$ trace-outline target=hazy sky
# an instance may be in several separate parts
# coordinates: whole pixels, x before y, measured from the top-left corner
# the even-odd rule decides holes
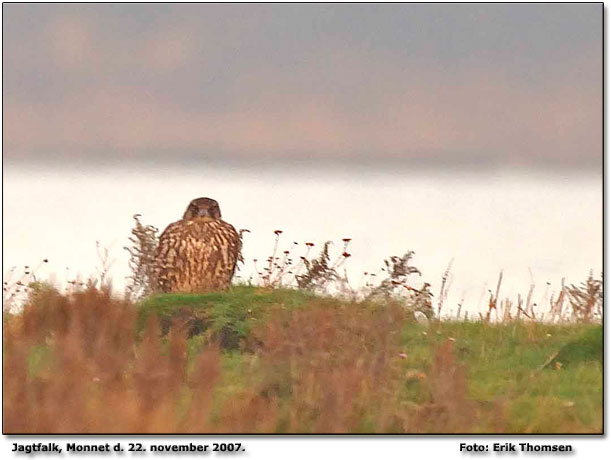
[[[128,158],[150,164],[165,162],[185,166],[197,161],[280,162],[284,161],[389,162],[410,165],[489,165],[556,168],[600,168],[602,153],[602,4],[398,4],[390,5],[98,4],[3,4],[4,160],[40,163],[44,159],[57,165],[90,164]]]

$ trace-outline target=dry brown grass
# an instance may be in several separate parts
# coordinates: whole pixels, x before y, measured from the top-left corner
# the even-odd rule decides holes
[[[352,432],[366,429],[362,424],[368,419],[375,426],[385,426],[392,406],[394,385],[396,381],[399,348],[398,339],[402,312],[394,307],[384,311],[374,312],[347,306],[338,308],[319,307],[289,314],[280,314],[254,334],[255,339],[261,344],[258,352],[264,377],[259,386],[258,392],[272,402],[272,406],[279,408],[278,421],[284,432]],[[372,408],[376,408],[376,413],[370,413]],[[254,424],[251,429],[258,429]]]
[[[52,289],[44,289],[36,293],[24,308],[23,314],[4,319],[4,430],[11,433],[162,432],[189,431],[189,424],[206,405],[211,393],[211,387],[218,375],[218,351],[211,349],[200,354],[191,376],[187,375],[185,339],[179,328],[174,328],[166,339],[162,339],[156,321],[151,321],[142,340],[136,340],[135,331],[136,311],[130,303],[112,299],[108,292],[91,288],[69,295],[62,295]],[[178,409],[186,391],[194,397],[193,408],[180,417]],[[206,426],[201,424],[195,425],[200,429]]]
[[[406,312],[396,305],[331,304],[315,298],[307,309],[288,311],[280,307],[270,320],[257,326],[244,346],[242,366],[236,371],[222,370],[223,353],[211,342],[189,357],[187,332],[176,323],[164,337],[156,319],[151,317],[143,336],[136,335],[136,309],[129,301],[113,299],[107,291],[92,287],[65,295],[42,285],[30,298],[21,314],[4,316],[4,429],[6,433],[112,433],[315,432],[322,433],[454,431],[463,428],[448,414],[465,408],[464,375],[453,360],[452,352],[444,349],[428,377],[432,390],[430,402],[424,405],[407,405],[399,401],[407,377],[401,363],[400,333]]]
[[[135,214],[133,217],[135,222],[129,238],[130,245],[124,248],[129,254],[128,264],[131,272],[126,289],[126,297],[133,299],[139,299],[155,291],[155,260],[158,243],[158,229],[151,225],[145,225],[140,220],[141,214]]]

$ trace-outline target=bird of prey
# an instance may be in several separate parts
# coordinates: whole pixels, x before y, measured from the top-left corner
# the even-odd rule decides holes
[[[198,198],[191,201],[186,210],[182,219],[169,225],[160,236],[156,254],[156,289],[161,292],[203,292],[223,290],[229,287],[240,252],[240,237],[234,227],[221,219],[221,213],[217,201],[209,198]]]

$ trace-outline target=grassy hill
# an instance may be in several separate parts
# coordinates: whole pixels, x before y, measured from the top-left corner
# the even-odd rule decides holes
[[[4,317],[4,426],[6,432],[92,432],[381,433],[602,433],[602,326],[587,324],[549,324],[521,321],[494,324],[485,322],[431,321],[423,326],[396,301],[351,302],[295,290],[238,286],[224,293],[157,295],[135,304],[111,298],[108,292],[90,289],[64,296],[47,287],[34,294],[22,313]]]

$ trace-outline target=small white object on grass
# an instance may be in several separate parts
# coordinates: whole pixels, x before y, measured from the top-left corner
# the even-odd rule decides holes
[[[423,312],[419,311],[415,311],[414,314],[414,316],[416,320],[419,324],[428,325],[429,321],[427,317]]]

